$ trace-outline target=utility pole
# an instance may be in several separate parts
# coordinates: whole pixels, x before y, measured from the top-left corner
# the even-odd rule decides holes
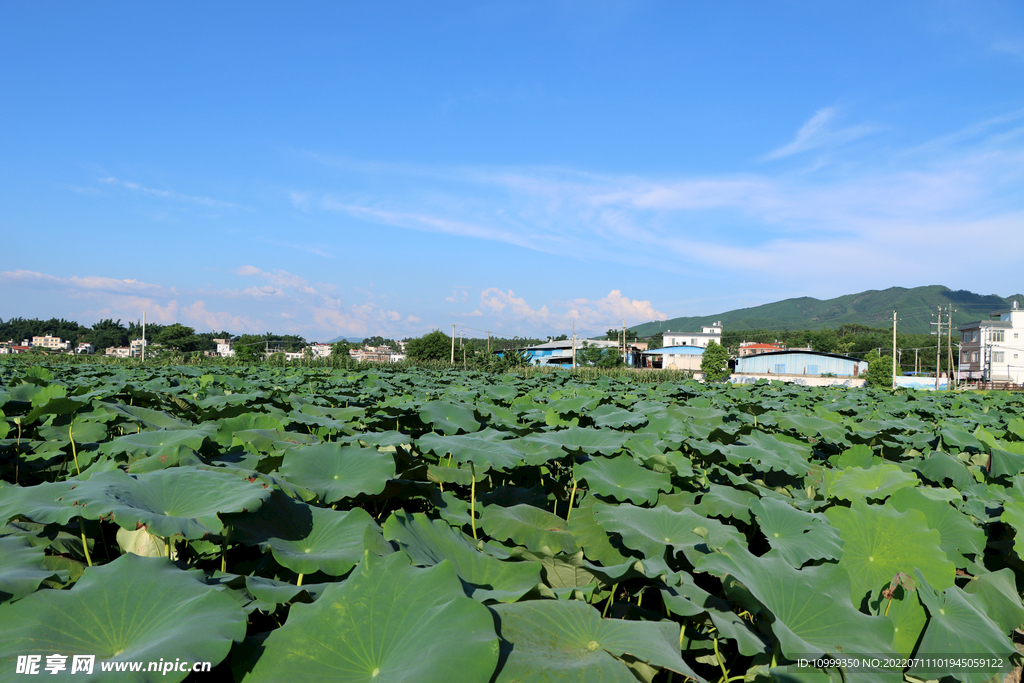
[[[575,324],[575,320],[572,323],[572,368],[575,369],[576,367],[576,345]]]
[[[453,323],[452,328],[452,332],[451,353],[451,357],[450,364],[454,366],[454,361],[455,339],[455,326]]]
[[[490,354],[490,332],[491,331],[487,330],[487,336],[488,334],[487,341],[487,347],[488,357]]]
[[[142,361],[145,362],[146,341],[146,337],[145,333],[146,327],[146,310],[143,314],[142,337]]]
[[[939,376],[940,374],[940,362],[941,358],[940,354],[941,334],[942,319],[941,312],[941,305],[938,309],[938,319],[936,355],[936,371],[935,390],[938,391],[940,384]]]
[[[625,322],[625,318],[622,321],[622,353],[623,361],[625,364],[626,358],[626,339]]]
[[[897,362],[896,343],[896,338],[897,316],[896,310],[894,308],[893,317],[893,349],[892,372],[892,387],[895,391],[896,385]]]
[[[919,368],[918,357],[919,348],[914,348],[915,354],[915,377],[919,372]]]
[[[955,377],[952,350],[951,333],[952,335],[952,324],[953,320],[952,315],[954,311],[950,305],[948,308],[949,313],[948,318],[947,332],[948,352],[947,357],[950,376],[948,385],[948,388],[955,389],[956,382]]]

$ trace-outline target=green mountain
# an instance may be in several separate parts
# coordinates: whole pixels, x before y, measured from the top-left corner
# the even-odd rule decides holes
[[[629,328],[643,337],[666,331],[679,332],[697,332],[703,326],[720,320],[726,330],[818,330],[852,323],[873,327],[891,327],[893,309],[897,311],[898,330],[905,333],[926,334],[935,328],[929,325],[936,319],[937,306],[943,306],[945,328],[945,307],[950,305],[954,308],[953,319],[956,325],[987,318],[993,312],[1010,308],[1015,298],[1024,307],[1024,296],[1019,294],[1005,298],[995,295],[981,295],[963,290],[955,291],[943,286],[933,285],[909,289],[898,287],[881,290],[871,290],[827,300],[803,297],[705,316],[675,318],[670,320],[649,322]]]

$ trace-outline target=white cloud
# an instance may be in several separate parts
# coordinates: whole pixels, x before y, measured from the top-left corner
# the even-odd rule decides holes
[[[99,178],[98,181],[105,184],[120,187],[141,194],[162,199],[188,202],[198,204],[212,208],[241,208],[238,204],[203,196],[195,196],[178,193],[173,191],[150,188],[134,182],[121,180],[113,176],[104,178]]]
[[[819,110],[798,130],[794,139],[787,144],[774,150],[766,155],[761,159],[766,160],[778,159],[819,148],[834,148],[875,132],[879,129],[874,126],[863,124],[833,130],[831,124],[837,116],[838,110],[832,107]]]
[[[620,290],[613,290],[605,297],[594,300],[579,298],[564,302],[552,302],[536,308],[510,290],[503,290],[491,287],[480,293],[480,307],[500,321],[526,322],[537,328],[552,330],[566,329],[575,321],[578,332],[590,332],[619,323],[624,319],[627,326],[652,320],[666,320],[667,315],[653,307],[650,301],[630,299],[623,296]]]
[[[120,279],[96,276],[73,276],[65,278],[28,270],[0,272],[0,278],[10,281],[15,281],[24,286],[42,288],[140,295],[163,296],[174,296],[176,292],[175,288],[169,288],[132,279]]]

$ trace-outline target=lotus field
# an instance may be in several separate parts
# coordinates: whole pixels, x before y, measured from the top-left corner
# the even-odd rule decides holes
[[[69,680],[172,681],[189,680],[406,682],[633,681],[999,681],[1018,664],[1014,640],[1024,620],[1024,402],[1010,394],[903,393],[763,384],[740,386],[650,381],[650,375],[585,381],[566,372],[535,375],[420,371],[110,366],[5,362],[0,374],[0,681],[29,680],[16,667],[30,657],[96,655],[94,673],[57,671]],[[101,672],[103,663],[211,661],[211,673]]]

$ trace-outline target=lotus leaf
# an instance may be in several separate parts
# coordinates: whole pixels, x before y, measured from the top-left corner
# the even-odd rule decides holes
[[[551,432],[534,434],[524,438],[524,441],[551,445],[560,447],[567,452],[599,453],[605,455],[613,455],[620,450],[625,442],[630,438],[630,434],[625,434],[608,429],[596,429],[581,427],[572,427],[567,429]]]
[[[844,544],[844,552],[838,564],[849,572],[852,601],[859,606],[865,597],[876,598],[882,589],[888,586],[893,576],[900,572],[910,574],[918,567],[934,584],[944,588],[954,585],[955,564],[948,560],[940,545],[941,536],[938,530],[930,529],[924,513],[912,509],[902,512],[888,506],[870,505],[861,501],[855,501],[850,508],[834,507],[824,512],[832,526],[838,529]]]
[[[535,562],[502,561],[479,552],[470,544],[462,534],[440,520],[431,520],[421,513],[411,514],[397,510],[386,521],[383,527],[384,537],[397,544],[419,566],[431,566],[448,559],[465,587],[467,595],[481,601],[513,602],[521,598],[541,582],[541,565]]]
[[[472,407],[454,404],[442,401],[433,401],[423,404],[419,411],[419,415],[424,423],[433,425],[435,429],[446,435],[452,435],[461,432],[477,432],[481,426]]]
[[[485,508],[481,516],[481,522],[485,533],[498,540],[509,540],[532,551],[554,555],[560,552],[575,553],[578,549],[565,520],[547,511],[528,505],[518,505],[506,507],[492,505]]]
[[[621,658],[627,654],[656,667],[665,668],[699,681],[704,681],[679,657],[679,627],[669,622],[641,622],[603,619],[597,610],[583,602],[571,601],[526,601],[492,608],[499,618],[502,639],[511,645],[505,648],[508,655],[495,682],[545,683],[549,681],[599,681],[611,683],[635,683],[635,679]]]
[[[498,643],[491,614],[479,603],[466,597],[452,565],[446,561],[424,570],[410,566],[404,552],[381,558],[366,552],[358,570],[344,583],[330,585],[312,605],[292,605],[287,622],[265,639],[264,651],[245,682],[256,683],[294,679],[298,671],[308,683],[447,683],[454,681],[489,682],[498,662]]]
[[[72,590],[37,592],[14,603],[0,606],[0,623],[8,625],[0,637],[0,660],[3,664],[2,680],[11,680],[16,657],[20,655],[96,655],[95,671],[98,675],[103,662],[176,660],[220,662],[227,654],[233,641],[241,641],[246,631],[246,616],[235,601],[206,585],[200,572],[183,572],[164,558],[145,558],[127,553],[107,565],[88,568]],[[116,680],[143,682],[155,680],[152,673],[120,672]],[[163,681],[182,681],[188,673],[172,671],[158,678]]]
[[[513,441],[503,439],[509,434],[489,429],[469,435],[441,436],[434,434],[427,434],[417,440],[417,447],[424,452],[431,452],[441,457],[450,453],[454,461],[464,463],[473,463],[480,473],[493,469],[504,471],[510,470],[525,462],[524,454],[516,448]]]
[[[640,551],[647,558],[663,558],[667,546],[678,548],[692,547],[703,544],[710,548],[722,547],[730,540],[744,541],[742,534],[735,528],[715,520],[702,517],[688,509],[678,513],[666,507],[641,508],[626,504],[595,508],[594,515],[596,522],[610,532],[619,534],[625,547]]]
[[[629,500],[635,503],[656,503],[659,491],[671,491],[671,477],[666,473],[653,472],[639,465],[628,454],[611,458],[598,458],[574,465],[574,476],[579,480],[585,480],[594,493],[619,500]]]
[[[949,503],[929,498],[925,495],[923,489],[915,487],[901,489],[891,496],[888,502],[895,509],[902,512],[912,509],[919,511],[924,514],[929,528],[938,530],[940,534],[940,544],[947,557],[956,563],[958,567],[967,567],[967,562],[962,553],[978,556],[983,554],[987,540],[984,532],[967,516],[952,507]]]
[[[868,616],[855,609],[849,599],[850,589],[848,576],[844,568],[828,564],[796,570],[775,550],[759,558],[754,556],[737,542],[732,541],[720,552],[710,554],[697,561],[697,571],[734,576],[771,612],[774,620],[770,628],[778,639],[784,654],[791,659],[827,654],[852,653],[869,653],[881,655],[892,652],[893,626],[886,618]]]
[[[248,482],[232,474],[187,467],[180,467],[130,476],[119,470],[98,473],[64,494],[60,500],[82,506],[80,514],[89,519],[109,518],[123,528],[134,530],[140,525],[147,526],[151,533],[166,538],[176,535],[189,539],[197,539],[211,533],[220,533],[223,527],[219,514],[257,509],[271,494],[270,490],[258,484]]]
[[[782,501],[766,498],[755,502],[751,508],[756,517],[762,532],[772,548],[779,552],[789,563],[798,568],[807,561],[821,559],[833,560],[841,557],[843,550],[843,544],[838,531],[829,524],[824,514],[803,512]]]
[[[919,583],[918,594],[928,613],[928,621],[918,646],[917,653],[937,653],[944,657],[960,657],[986,658],[1007,663],[1006,667],[958,667],[952,670],[934,670],[937,667],[920,664],[911,667],[909,672],[919,676],[923,674],[947,674],[966,683],[982,683],[989,680],[994,674],[1006,674],[1013,668],[1010,657],[1018,655],[1012,642],[997,624],[984,613],[984,602],[975,600],[958,587],[952,586],[937,592],[921,572],[917,571],[916,576]]]
[[[904,471],[896,464],[886,463],[866,469],[858,467],[847,468],[843,472],[836,474],[828,489],[828,496],[847,500],[883,499],[904,487],[916,486],[919,482],[915,475]]]
[[[335,443],[324,443],[286,451],[283,462],[279,470],[281,475],[291,482],[317,493],[326,504],[363,494],[376,495],[383,491],[388,481],[396,477],[394,457],[388,453],[381,453],[375,448],[366,448],[355,446],[345,446]]]
[[[308,574],[320,571],[332,576],[344,575],[356,565],[362,557],[364,533],[367,527],[378,527],[369,514],[361,508],[342,511],[316,507],[292,499],[278,491],[255,513],[225,516],[225,523],[231,523],[236,540],[251,544],[259,544],[264,550],[269,549],[279,564],[297,573]]]
[[[16,536],[0,537],[0,603],[19,599],[34,592],[44,580],[53,579],[65,581],[69,578],[66,571],[58,573],[46,568],[44,564],[44,548],[34,547],[27,539]]]

